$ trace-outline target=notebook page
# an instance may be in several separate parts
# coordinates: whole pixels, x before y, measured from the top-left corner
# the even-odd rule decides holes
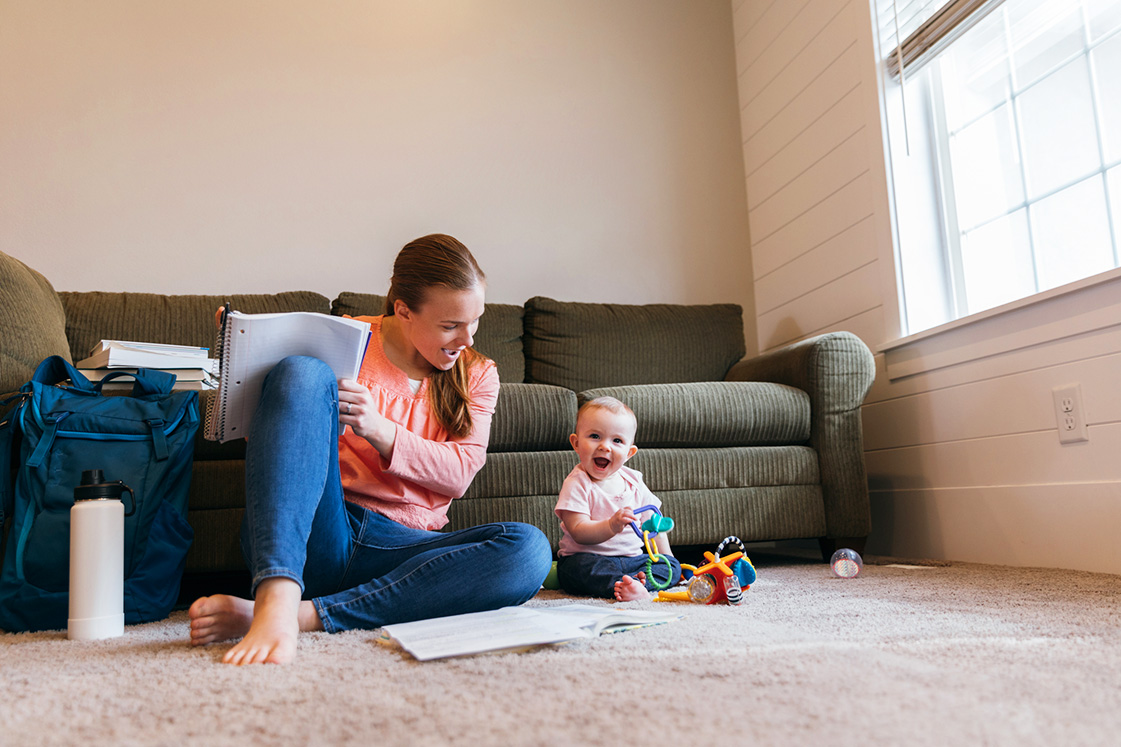
[[[264,380],[270,370],[283,358],[294,355],[303,355],[317,358],[328,364],[339,378],[356,378],[370,334],[369,324],[357,320],[308,312],[295,312],[271,314],[243,314],[235,312],[229,316],[228,353],[229,372],[223,371],[223,383],[226,387],[225,439],[245,437],[249,432]]]

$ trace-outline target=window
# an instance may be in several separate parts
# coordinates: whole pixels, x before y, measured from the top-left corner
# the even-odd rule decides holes
[[[874,0],[883,65],[883,100],[889,143],[899,279],[906,335],[1116,268],[1121,248],[1121,0]],[[899,55],[904,57],[903,77],[896,76]]]

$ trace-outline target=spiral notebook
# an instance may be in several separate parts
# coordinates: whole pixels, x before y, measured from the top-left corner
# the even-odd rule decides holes
[[[339,379],[357,377],[371,334],[369,323],[349,318],[310,312],[251,314],[233,311],[224,314],[215,349],[219,364],[219,382],[217,391],[209,402],[204,433],[208,440],[223,442],[246,437],[249,433],[265,377],[276,364],[289,355],[302,355],[318,358],[328,364]]]

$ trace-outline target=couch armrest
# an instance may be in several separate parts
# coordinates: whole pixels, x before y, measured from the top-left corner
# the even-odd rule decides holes
[[[809,395],[811,404],[811,429],[810,444],[818,454],[828,538],[862,538],[869,534],[871,526],[867,479],[863,449],[861,405],[871,386],[875,372],[875,362],[870,350],[857,336],[847,332],[834,332],[800,341],[753,358],[742,360],[731,368],[725,379],[733,381],[765,381],[783,384],[801,389]]]

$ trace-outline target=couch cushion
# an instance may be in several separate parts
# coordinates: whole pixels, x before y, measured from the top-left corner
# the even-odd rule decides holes
[[[745,355],[742,308],[733,304],[701,305],[633,305],[562,302],[537,296],[526,303],[524,343],[527,381],[562,386],[578,391],[606,386],[722,380],[730,367]]]
[[[474,340],[474,348],[496,362],[501,382],[519,383],[525,380],[525,360],[522,349],[522,319],[524,311],[521,306],[506,304],[487,303]],[[332,313],[336,315],[362,316],[384,314],[386,296],[351,292],[342,292],[332,303]]]
[[[539,384],[502,383],[492,424],[488,452],[562,450],[569,447],[568,435],[574,431],[577,402],[575,393],[568,389]]]
[[[214,321],[214,311],[228,300],[236,310],[248,313],[268,313],[298,311],[330,313],[329,299],[308,290],[265,295],[164,295],[144,293],[67,292],[59,294],[66,311],[66,328],[71,352],[76,361],[86,357],[92,347],[102,339],[117,339],[211,347],[215,342],[217,330]]]
[[[636,444],[641,448],[755,446],[803,444],[809,441],[811,417],[809,396],[801,390],[780,384],[760,382],[701,382],[695,383],[640,385],[585,390],[578,395],[579,404],[601,396],[611,396],[627,404],[635,413],[638,424]]]
[[[351,292],[341,292],[331,303],[331,314],[338,316],[376,316],[384,313],[386,297],[382,295]]]
[[[0,393],[13,392],[28,381],[39,363],[48,356],[57,355],[72,360],[66,336],[65,313],[58,295],[44,276],[13,257],[0,252],[0,291],[4,295],[0,307]]]

